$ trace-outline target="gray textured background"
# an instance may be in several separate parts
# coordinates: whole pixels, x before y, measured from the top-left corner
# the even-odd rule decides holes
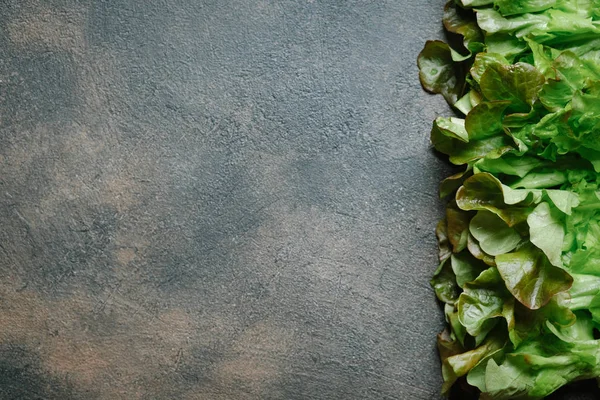
[[[449,111],[441,98],[425,94],[418,84],[415,58],[427,38],[439,37],[443,1],[375,0],[151,0],[39,0],[2,0],[0,14],[0,399],[439,399],[440,374],[433,338],[442,326],[441,314],[427,283],[436,263],[433,228],[443,209],[437,197],[437,184],[449,167],[429,149],[428,132],[432,119]]]

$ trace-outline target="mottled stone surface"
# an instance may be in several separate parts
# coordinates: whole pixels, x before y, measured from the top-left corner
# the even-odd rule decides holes
[[[434,226],[442,211],[436,186],[450,168],[429,149],[428,132],[432,119],[449,111],[441,98],[425,94],[418,84],[415,58],[426,39],[440,37],[442,0],[375,0],[2,0],[0,14],[0,399],[439,399],[440,375],[434,340],[443,320],[427,280],[436,266]]]

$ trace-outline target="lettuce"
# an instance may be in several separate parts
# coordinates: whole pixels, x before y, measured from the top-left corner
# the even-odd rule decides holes
[[[435,119],[431,132],[432,145],[462,170],[444,180],[439,188],[441,197],[452,196],[444,218],[437,226],[440,264],[431,282],[438,299],[443,303],[448,327],[438,338],[444,383],[441,391],[446,394],[461,377],[481,392],[480,399],[541,399],[572,381],[600,377],[600,239],[600,0],[450,0],[446,6],[443,21],[450,42],[428,41],[418,59],[421,83],[427,91],[443,95],[457,115]]]

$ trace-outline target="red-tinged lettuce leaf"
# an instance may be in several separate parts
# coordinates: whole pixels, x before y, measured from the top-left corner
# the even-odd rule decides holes
[[[458,207],[464,210],[487,210],[497,215],[509,226],[514,226],[525,221],[532,210],[537,198],[535,194],[529,191],[514,191],[509,188],[502,185],[500,181],[492,175],[487,173],[479,173],[467,179],[464,183],[458,190],[456,196],[456,200]]]
[[[442,362],[443,362],[448,358],[464,352],[464,348],[460,342],[455,338],[453,336],[449,330],[446,329],[437,335],[437,345],[439,354]]]
[[[496,257],[497,268],[508,289],[517,300],[530,309],[537,309],[548,303],[555,294],[566,291],[572,286],[573,279],[566,271],[552,265],[540,250],[528,244],[514,253],[503,254]]]
[[[466,248],[469,229],[469,222],[472,216],[472,214],[457,207],[455,202],[451,202],[446,209],[446,220],[447,226],[446,231],[448,239],[452,247],[452,252],[457,253]]]
[[[444,198],[452,194],[463,184],[464,180],[472,175],[472,169],[469,165],[466,170],[462,172],[457,173],[446,178],[441,182],[439,190],[440,198]]]
[[[442,374],[444,381],[442,388],[442,393],[447,394],[457,379],[468,374],[470,370],[474,367],[483,359],[490,354],[495,352],[505,346],[506,340],[501,334],[492,335],[480,346],[473,350],[451,356],[445,359],[442,364]]]
[[[467,242],[467,248],[471,255],[477,259],[482,261],[489,266],[496,266],[494,257],[484,252],[477,241],[470,233]]]
[[[483,33],[479,27],[478,27],[475,15],[472,10],[466,10],[463,8],[457,7],[455,2],[452,0],[447,3],[445,7],[442,21],[444,26],[447,31],[462,36],[465,48],[471,51],[483,49]]]
[[[434,290],[438,299],[443,302],[450,304],[454,304],[458,299],[460,289],[456,282],[456,277],[452,269],[449,261],[446,260],[441,262],[430,283]]]
[[[453,105],[462,96],[464,89],[464,74],[461,64],[453,61],[451,49],[446,43],[439,41],[428,41],[418,57],[419,77],[423,88],[432,93],[442,94],[449,104]]]
[[[510,131],[514,130],[514,128],[519,128],[524,127],[528,125],[537,123],[541,117],[546,111],[543,107],[539,106],[539,103],[535,103],[533,107],[527,112],[513,112],[505,115],[503,119],[503,126]]]
[[[438,224],[435,231],[437,239],[438,245],[438,254],[440,262],[442,262],[448,259],[452,253],[451,245],[448,239],[447,228],[447,224],[446,219],[442,219]]]
[[[492,64],[487,67],[480,80],[480,87],[483,94],[489,101],[499,101],[506,100],[512,102],[508,109],[510,112],[523,113],[529,113],[535,101],[537,100],[538,94],[546,80],[544,76],[530,64],[518,63],[506,66],[504,65]]]

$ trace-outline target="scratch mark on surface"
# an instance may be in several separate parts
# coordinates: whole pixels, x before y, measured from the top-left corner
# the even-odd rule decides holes
[[[177,371],[179,368],[183,354],[183,348],[179,348],[178,352],[177,352],[174,364],[174,371]]]
[[[25,225],[27,229],[28,233],[29,233],[32,227],[30,222],[15,208],[14,211],[17,216]]]

